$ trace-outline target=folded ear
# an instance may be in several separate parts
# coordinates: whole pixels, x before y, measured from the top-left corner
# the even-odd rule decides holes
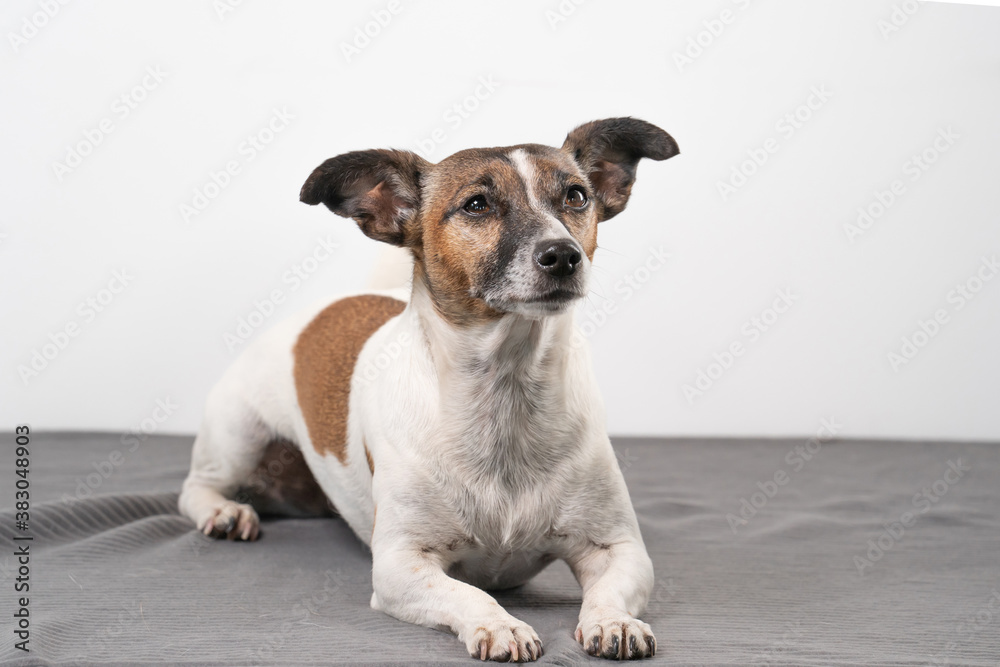
[[[411,222],[415,219],[421,203],[421,176],[431,165],[413,152],[392,150],[368,150],[347,153],[327,160],[313,171],[300,191],[300,201],[312,205],[323,203],[337,215],[353,218],[365,234],[374,239],[396,245],[407,245],[416,230],[411,229]]]
[[[602,221],[614,217],[626,207],[635,178],[637,163],[642,158],[664,160],[679,154],[679,149],[674,139],[662,129],[644,121],[628,117],[599,120],[581,125],[568,134],[562,149],[569,152],[588,176],[600,205],[598,221]]]

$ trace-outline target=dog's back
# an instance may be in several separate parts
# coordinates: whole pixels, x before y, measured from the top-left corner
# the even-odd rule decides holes
[[[195,519],[198,528],[207,534],[220,533],[245,539],[256,534],[256,518],[239,505],[249,504],[261,514],[296,516],[327,516],[338,510],[315,478],[323,479],[326,469],[320,461],[330,455],[346,466],[348,457],[347,428],[351,381],[362,348],[376,331],[404,310],[408,295],[401,289],[357,293],[308,307],[269,330],[246,347],[209,394],[202,426],[194,445],[192,468],[181,497],[181,511]],[[371,455],[363,450],[361,456],[370,472]],[[221,500],[204,487],[218,486]]]

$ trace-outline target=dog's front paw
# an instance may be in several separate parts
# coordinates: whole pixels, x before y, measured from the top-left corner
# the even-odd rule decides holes
[[[231,540],[239,539],[249,541],[256,540],[259,534],[259,517],[253,508],[249,505],[230,501],[226,502],[212,509],[198,524],[198,528],[206,535],[216,537],[225,537]]]
[[[656,651],[656,641],[649,625],[640,620],[627,615],[616,617],[608,617],[586,622],[581,621],[576,630],[575,637],[589,655],[618,660],[652,657]]]
[[[484,661],[489,660],[501,662],[527,662],[537,660],[542,654],[542,643],[532,628],[526,624],[512,617],[507,617],[477,626],[467,639],[466,644],[471,656]]]

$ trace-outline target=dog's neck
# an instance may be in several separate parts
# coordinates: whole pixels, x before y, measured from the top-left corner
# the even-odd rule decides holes
[[[449,321],[434,307],[432,294],[420,274],[414,277],[411,305],[420,320],[438,377],[442,412],[450,417],[443,422],[455,431],[446,435],[458,446],[456,453],[464,464],[478,468],[483,475],[514,479],[528,468],[539,465],[539,457],[547,457],[566,444],[565,419],[567,397],[566,376],[573,324],[572,310],[537,318],[511,313],[477,323],[457,325]]]
[[[562,370],[572,334],[572,310],[542,317],[528,317],[513,312],[471,323],[454,324],[436,308],[425,278],[417,274],[414,279],[411,302],[421,321],[422,327],[427,336],[438,372],[447,374],[476,375],[480,382],[484,374],[512,382],[540,380],[538,373],[550,370]]]

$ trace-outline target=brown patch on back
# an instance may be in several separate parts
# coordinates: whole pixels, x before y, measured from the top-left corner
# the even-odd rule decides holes
[[[297,396],[314,448],[321,455],[333,454],[341,464],[347,464],[346,437],[351,378],[363,345],[385,322],[403,311],[406,303],[390,297],[375,295],[360,295],[339,300],[321,311],[301,332],[294,348],[294,377]]]

